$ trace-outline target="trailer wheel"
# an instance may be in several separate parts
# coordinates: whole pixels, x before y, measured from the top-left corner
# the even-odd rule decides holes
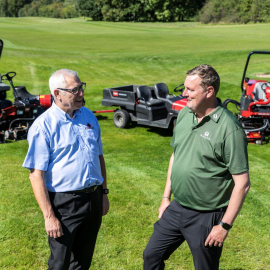
[[[117,110],[114,114],[113,119],[114,125],[118,128],[125,128],[129,125],[130,121],[130,117],[129,113],[125,110]]]

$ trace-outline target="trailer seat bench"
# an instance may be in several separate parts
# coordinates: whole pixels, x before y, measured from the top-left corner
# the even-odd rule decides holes
[[[155,99],[152,97],[152,93],[150,87],[148,86],[138,86],[136,90],[137,96],[140,102],[140,104],[145,105],[149,107],[158,106],[164,105],[164,102],[161,100]]]

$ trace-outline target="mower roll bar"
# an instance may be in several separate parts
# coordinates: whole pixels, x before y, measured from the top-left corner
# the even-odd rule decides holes
[[[3,42],[1,38],[0,41],[0,59],[1,57],[1,56],[3,48]]]
[[[241,83],[241,87],[240,87],[243,93],[244,89],[243,87],[246,74],[247,69],[251,55],[256,54],[270,54],[270,51],[253,51],[251,52],[250,52],[247,58],[246,64],[245,66],[243,75]]]

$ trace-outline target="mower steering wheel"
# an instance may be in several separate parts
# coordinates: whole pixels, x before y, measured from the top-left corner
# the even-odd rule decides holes
[[[185,90],[184,84],[180,84],[174,88],[174,92],[181,92],[181,96],[182,95],[184,88]]]
[[[6,73],[1,76],[1,80],[8,80],[8,81],[12,80],[12,78],[16,76],[16,72],[10,72]]]
[[[270,82],[266,82],[261,85],[261,89],[265,92],[266,87],[270,87]]]

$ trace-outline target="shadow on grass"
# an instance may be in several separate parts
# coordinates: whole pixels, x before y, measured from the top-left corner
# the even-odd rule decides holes
[[[98,121],[101,120],[106,120],[109,118],[106,116],[100,115],[96,115],[96,117]]]
[[[7,144],[16,143],[18,141],[27,140],[27,138],[25,137],[21,138],[19,138],[16,140],[7,139],[5,142],[1,142],[0,145]]]
[[[173,132],[172,131],[171,129],[167,129],[156,127],[150,127],[145,125],[141,125],[136,122],[131,122],[128,126],[123,129],[131,130],[139,127],[147,129],[147,132],[155,133],[163,137],[172,137]],[[97,116],[97,119],[100,120],[107,120],[108,117],[104,116]]]
[[[171,129],[167,128],[169,129],[160,128],[156,127],[148,127],[147,131],[150,132],[156,133],[157,134],[163,137],[172,137],[173,133]]]

